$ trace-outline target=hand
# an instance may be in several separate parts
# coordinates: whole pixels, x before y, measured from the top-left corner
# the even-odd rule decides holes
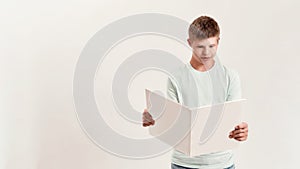
[[[144,109],[143,116],[143,126],[146,127],[152,125],[156,124],[155,123],[155,122],[152,117],[151,114],[146,110],[148,109]]]
[[[243,141],[247,140],[248,134],[248,124],[244,122],[236,126],[234,130],[229,133],[229,138],[232,138],[230,139],[234,138],[234,139],[239,141]]]

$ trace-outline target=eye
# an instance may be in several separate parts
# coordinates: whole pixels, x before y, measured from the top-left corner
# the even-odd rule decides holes
[[[212,48],[216,45],[211,45],[208,47]]]
[[[204,48],[204,46],[197,46],[197,48]]]

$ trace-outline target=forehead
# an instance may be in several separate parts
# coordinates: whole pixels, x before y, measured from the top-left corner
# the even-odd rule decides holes
[[[219,37],[209,37],[211,38],[201,39],[196,39],[192,40],[193,44],[198,45],[210,45],[215,44],[215,46],[218,42]]]

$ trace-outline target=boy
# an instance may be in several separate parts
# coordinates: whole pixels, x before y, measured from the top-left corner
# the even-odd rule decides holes
[[[179,68],[174,74],[174,79],[168,78],[167,93],[168,98],[172,99],[184,105],[191,107],[197,107],[214,103],[220,103],[241,98],[241,89],[238,74],[220,64],[216,58],[215,60],[220,37],[220,30],[218,24],[213,18],[206,16],[201,16],[192,22],[189,28],[189,32],[188,45],[193,49],[191,60],[183,68]],[[173,151],[171,169],[189,169],[193,168],[206,169],[234,169],[233,153],[232,150],[218,152],[191,157],[188,156],[176,150]],[[234,130],[229,133],[229,138],[239,141],[245,141],[248,136],[248,124],[243,122],[235,127]],[[155,122],[149,112],[145,108],[143,115],[143,127],[154,125]],[[195,90],[190,84],[192,77],[197,88]]]

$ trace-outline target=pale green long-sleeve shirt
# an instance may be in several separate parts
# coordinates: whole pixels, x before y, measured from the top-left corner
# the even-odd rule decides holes
[[[180,103],[191,108],[196,107],[228,101],[239,99],[241,98],[241,87],[239,77],[236,72],[225,67],[216,61],[214,65],[210,70],[203,72],[198,71],[193,68],[190,63],[186,64],[172,73],[173,77],[168,79],[167,88],[167,97]],[[172,163],[183,166],[191,168],[208,169],[220,169],[228,167],[234,164],[233,152],[230,150],[220,152],[216,152],[193,157],[190,157],[174,149],[172,156]]]

